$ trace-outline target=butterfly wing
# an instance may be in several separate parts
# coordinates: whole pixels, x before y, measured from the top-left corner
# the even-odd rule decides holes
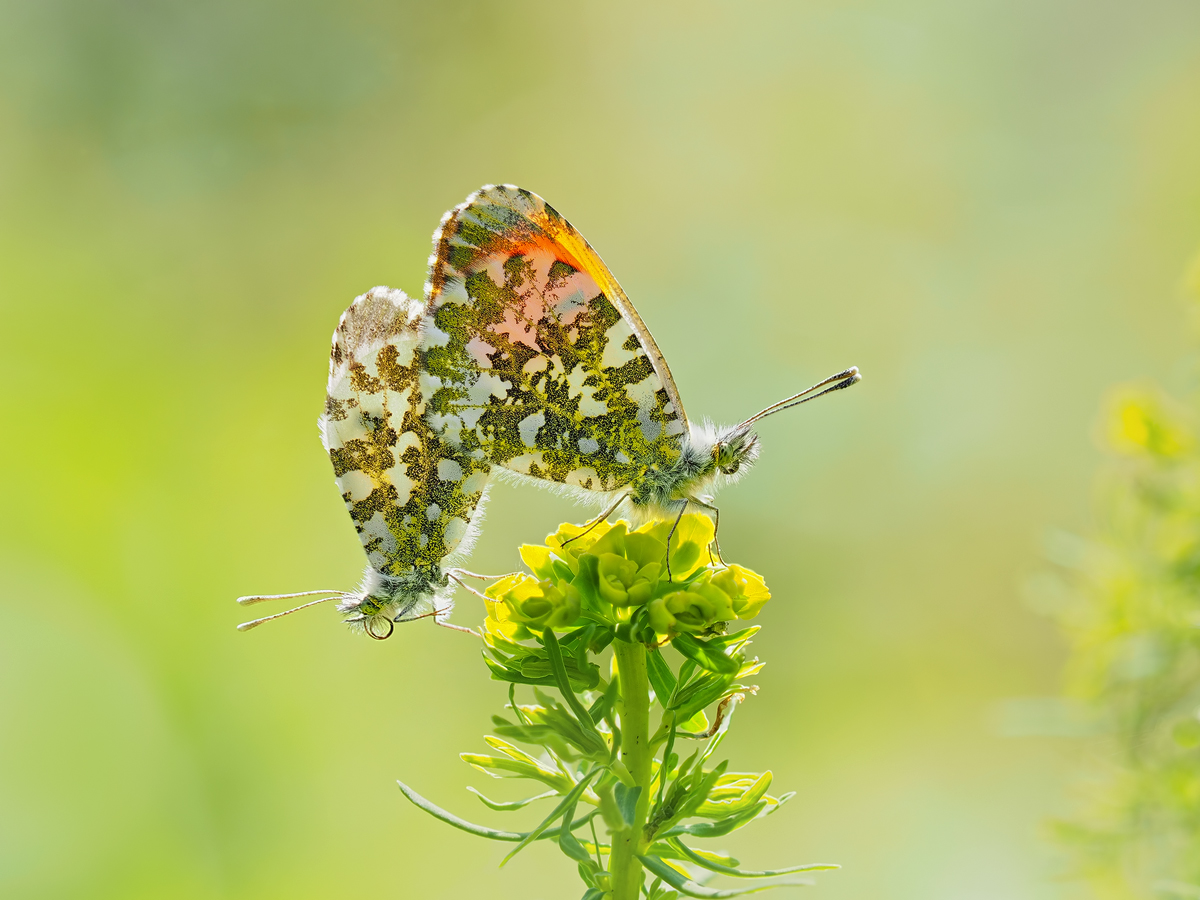
[[[462,554],[488,479],[490,465],[439,439],[425,421],[425,404],[420,386],[418,349],[423,306],[397,290],[379,287],[357,298],[343,315],[333,339],[326,406],[320,421],[323,442],[333,464],[335,477],[371,565],[387,575],[400,576],[416,567],[439,566],[455,550]]]
[[[482,451],[493,463],[514,472],[597,491],[610,491],[628,484],[652,463],[669,463],[679,456],[686,420],[674,381],[653,339],[606,266],[579,233],[539,196],[511,186],[485,187],[447,215],[434,237],[422,349],[427,378],[428,418],[433,429],[465,452]]]

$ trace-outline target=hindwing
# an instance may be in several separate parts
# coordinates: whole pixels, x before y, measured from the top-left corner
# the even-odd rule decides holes
[[[533,477],[603,492],[624,487],[653,464],[670,465],[680,454],[686,420],[673,379],[654,341],[607,267],[577,231],[538,195],[510,186],[488,186],[446,215],[434,238],[421,347],[427,420],[434,431],[466,454],[481,451],[494,465]]]
[[[397,290],[379,287],[357,298],[344,314],[334,335],[325,410],[320,421],[323,442],[333,463],[335,477],[371,565],[385,574],[399,577],[417,567],[440,566],[449,554],[468,549],[464,545],[487,483],[490,464],[440,439],[425,420],[426,404],[419,378],[422,305]]]

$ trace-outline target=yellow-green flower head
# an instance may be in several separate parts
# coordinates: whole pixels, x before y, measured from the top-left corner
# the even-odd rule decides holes
[[[763,578],[756,573],[737,565],[730,565],[712,576],[711,585],[723,591],[729,598],[734,612],[737,618],[743,620],[754,618],[771,596]]]
[[[598,589],[600,596],[614,606],[626,606],[633,605],[627,589],[632,586],[638,568],[636,563],[614,553],[603,553],[598,556]]]
[[[603,520],[589,530],[585,527],[566,523],[561,524],[557,532],[546,538],[546,549],[567,563],[574,573],[578,571],[578,559],[583,553],[588,552],[615,527],[622,528],[623,535],[625,526],[623,522],[614,526]]]
[[[688,586],[685,590],[675,591],[651,601],[647,609],[650,624],[658,633],[670,635],[681,633],[697,634],[709,630],[718,622],[726,622],[736,618],[731,600],[725,592],[709,583],[696,582]]]
[[[740,566],[732,565],[719,570],[705,573],[682,590],[673,591],[650,601],[647,610],[650,623],[657,633],[672,636],[679,633],[700,633],[710,630],[719,622],[754,618],[771,597],[762,578],[755,573]]]
[[[557,584],[548,579],[540,580],[521,573],[505,578],[488,588],[487,595],[496,601],[488,604],[487,629],[517,640],[528,638],[532,632],[540,633],[546,629],[565,629],[575,624],[580,615],[581,603],[579,592],[569,583],[561,582]]]
[[[707,515],[684,515],[677,523],[670,521],[651,522],[630,533],[627,522],[602,523],[585,534],[582,526],[564,525],[541,546],[524,545],[519,552],[532,574],[513,574],[493,584],[486,593],[494,602],[489,604],[486,632],[496,637],[522,641],[549,628],[563,630],[583,619],[616,623],[627,621],[643,606],[645,619],[658,635],[700,634],[726,621],[754,618],[771,595],[760,576],[739,566],[705,567],[715,528]],[[671,539],[669,581],[667,566],[667,538]]]

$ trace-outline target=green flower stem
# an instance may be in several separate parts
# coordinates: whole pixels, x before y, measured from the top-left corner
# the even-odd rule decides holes
[[[618,640],[613,642],[620,682],[621,748],[620,755],[634,782],[641,790],[636,804],[633,822],[612,835],[612,851],[610,861],[610,872],[612,880],[612,900],[639,900],[644,875],[639,855],[646,849],[640,846],[649,808],[653,751],[650,743],[649,720],[649,686],[645,648],[641,643]]]

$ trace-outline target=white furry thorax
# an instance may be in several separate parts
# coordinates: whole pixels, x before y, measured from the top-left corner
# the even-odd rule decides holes
[[[667,467],[650,469],[635,485],[630,505],[638,508],[638,518],[643,521],[678,515],[681,501],[691,500],[710,503],[719,490],[741,478],[758,457],[757,437],[738,426],[719,427],[707,419],[699,423],[689,421],[678,459]],[[737,464],[732,472],[724,472],[718,461],[722,447],[736,446]]]

